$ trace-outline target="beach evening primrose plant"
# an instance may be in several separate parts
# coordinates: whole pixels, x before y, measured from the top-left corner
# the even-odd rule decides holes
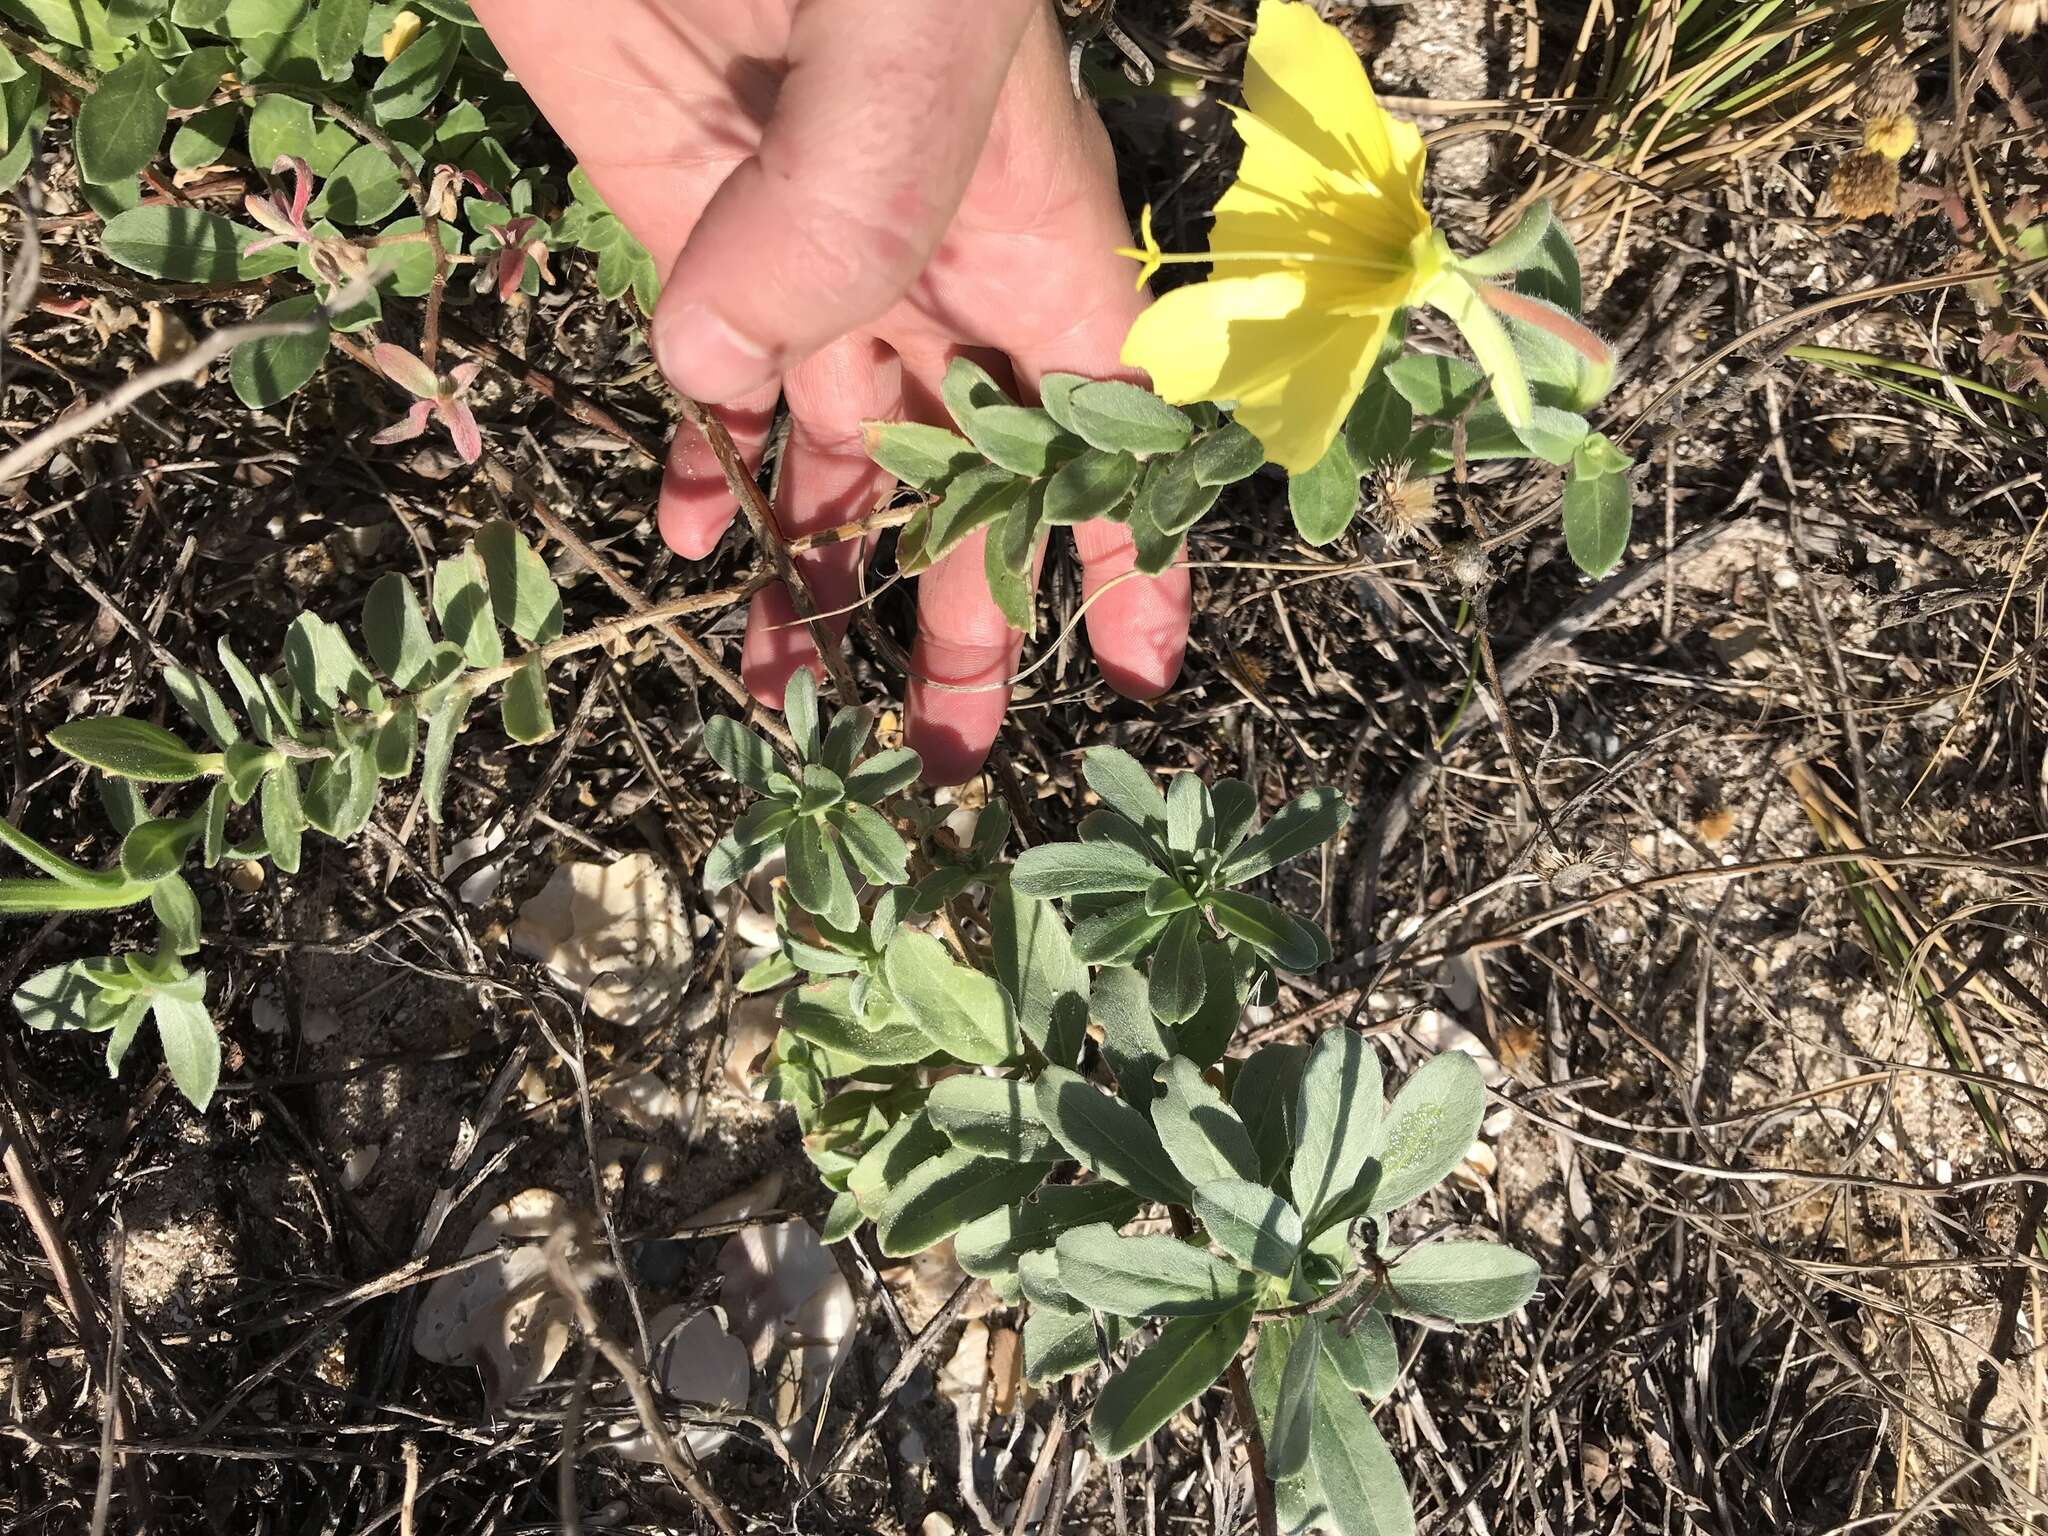
[[[1336,439],[1404,310],[1420,305],[1437,308],[1453,321],[1479,361],[1504,417],[1519,434],[1531,427],[1535,403],[1526,369],[1500,312],[1531,320],[1593,360],[1605,361],[1606,347],[1566,313],[1549,314],[1488,280],[1514,269],[1536,241],[1514,236],[1480,257],[1458,257],[1420,200],[1426,153],[1418,130],[1382,109],[1348,40],[1307,5],[1290,0],[1263,0],[1245,66],[1245,107],[1234,114],[1244,151],[1237,181],[1218,202],[1207,254],[1168,254],[1152,238],[1149,208],[1141,224],[1141,283],[1168,262],[1209,262],[1218,270],[1206,280],[1168,293],[1141,315],[1128,334],[1122,361],[1148,371],[1161,398],[1179,404],[1205,400],[1234,402],[1236,419],[1260,438],[1271,460],[1297,475],[1313,470]]]

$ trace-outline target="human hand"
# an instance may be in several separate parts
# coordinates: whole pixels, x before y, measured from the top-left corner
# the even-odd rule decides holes
[[[1092,111],[1072,99],[1057,29],[1045,0],[608,0],[597,9],[539,0],[476,0],[476,12],[523,84],[666,277],[651,332],[657,360],[680,392],[715,405],[749,464],[758,464],[780,394],[792,416],[776,515],[788,537],[861,518],[889,480],[862,451],[864,419],[947,421],[938,394],[949,361],[965,352],[1031,400],[1046,372],[1129,378],[1117,355],[1143,300],[1115,249],[1129,243],[1108,143]],[[1001,723],[1021,643],[989,598],[978,533],[921,577],[906,726],[933,782],[955,782],[977,771]],[[1132,577],[1133,544],[1119,524],[1075,526],[1085,598],[1116,581],[1086,612],[1089,638],[1104,679],[1127,696],[1153,697],[1178,675],[1188,632],[1187,572]],[[686,558],[708,555],[737,511],[706,443],[685,425],[672,450],[659,506],[663,537]],[[777,585],[758,594],[749,617],[741,670],[756,698],[778,707],[789,675],[816,655],[787,593]],[[822,609],[842,611],[859,600],[866,550],[848,543],[798,557]]]

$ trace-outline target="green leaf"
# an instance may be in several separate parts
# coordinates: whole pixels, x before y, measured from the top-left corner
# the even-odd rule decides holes
[[[1226,941],[1205,943],[1201,951],[1205,975],[1204,998],[1198,1013],[1175,1028],[1182,1054],[1201,1066],[1210,1065],[1222,1059],[1233,1039],[1249,996],[1249,975],[1238,963],[1239,946]]]
[[[1362,468],[1353,461],[1345,436],[1340,431],[1321,458],[1310,470],[1288,476],[1289,508],[1296,531],[1305,543],[1319,547],[1332,543],[1348,529],[1359,505],[1359,485]]]
[[[966,1272],[979,1276],[1015,1271],[1024,1255],[1052,1248],[1061,1232],[1101,1222],[1118,1228],[1138,1214],[1140,1199],[1112,1182],[1096,1180],[1074,1185],[1045,1185],[1022,1202],[993,1210],[960,1230],[955,1239],[956,1256]]]
[[[1241,885],[1324,844],[1339,833],[1350,820],[1350,805],[1338,790],[1321,787],[1302,794],[1282,808],[1259,832],[1241,845],[1222,871],[1222,881],[1231,886]]]
[[[872,729],[873,715],[867,708],[856,706],[845,706],[836,711],[826,732],[820,754],[821,765],[843,780],[853,769],[856,757]]]
[[[501,714],[506,733],[516,742],[531,745],[546,740],[554,734],[556,727],[548,701],[545,670],[539,654],[529,654],[521,666],[507,679],[501,698]]]
[[[827,830],[815,818],[802,817],[792,826],[785,841],[788,888],[792,897],[803,909],[841,929],[850,931],[858,922],[858,907],[844,863]]]
[[[982,461],[969,442],[948,430],[920,423],[871,421],[863,424],[863,446],[869,457],[884,470],[916,489],[933,492],[956,475]]]
[[[1633,493],[1627,472],[1603,469],[1604,457],[1595,445],[1609,446],[1603,434],[1592,434],[1575,453],[1563,493],[1563,521],[1568,554],[1585,574],[1596,577],[1607,574],[1626,552],[1632,523]]]
[[[809,667],[799,667],[790,677],[785,687],[783,710],[786,725],[796,745],[801,762],[808,764],[816,760],[821,746],[816,677]]]
[[[123,874],[132,881],[152,882],[173,874],[180,868],[192,843],[200,836],[203,828],[198,818],[180,819],[161,818],[140,823],[126,835],[121,844],[120,862]]]
[[[461,648],[470,665],[481,669],[501,665],[505,657],[485,579],[483,560],[473,545],[465,545],[459,553],[437,562],[431,600],[443,636]]]
[[[309,294],[286,299],[268,308],[258,318],[259,324],[306,322],[305,329],[245,342],[235,348],[230,357],[230,382],[238,398],[251,409],[267,409],[289,397],[313,378],[328,355],[329,333],[317,298]]]
[[[1126,500],[1133,490],[1141,472],[1140,462],[1128,453],[1090,449],[1063,464],[1047,481],[1043,503],[1043,520],[1051,526],[1071,526],[1103,516]]]
[[[831,817],[848,854],[870,882],[883,885],[900,885],[908,879],[908,850],[899,834],[879,813],[855,801],[839,805]]]
[[[1327,1506],[1326,1523],[1340,1536],[1412,1536],[1415,1529],[1412,1507],[1398,1467],[1372,1419],[1327,1358],[1319,1366],[1309,1452],[1310,1465]]]
[[[371,0],[320,0],[313,19],[313,48],[326,79],[339,81],[348,79],[361,48],[371,9]]]
[[[992,528],[984,545],[984,573],[992,599],[1011,628],[1029,634],[1036,630],[1033,604],[1033,559],[1042,519],[1043,487],[1036,484],[1010,502],[1001,523]]]
[[[308,218],[331,220],[335,225],[355,227],[380,222],[407,200],[404,179],[390,157],[379,147],[365,144],[354,148],[340,161],[308,208]],[[400,59],[402,63],[420,44]]]
[[[205,732],[224,751],[239,740],[239,733],[231,713],[213,685],[198,673],[179,665],[166,665],[162,670],[167,689],[189,718]]]
[[[454,744],[475,695],[469,689],[458,687],[451,689],[430,713],[422,758],[420,793],[431,822],[437,825],[442,821],[443,793]]]
[[[1194,429],[1189,416],[1138,385],[1114,380],[1085,383],[1072,391],[1066,403],[1073,431],[1095,449],[1145,455],[1175,452],[1187,446]]]
[[[1051,902],[1016,891],[1007,881],[994,886],[990,898],[991,947],[997,979],[1014,1004],[1021,1033],[1055,1065],[1070,1066],[1078,1061],[1086,1024],[1089,983],[1088,968],[1075,958],[1067,930]]]
[[[270,859],[283,874],[296,873],[300,866],[303,833],[307,823],[302,804],[296,766],[288,762],[272,770],[264,779],[260,794],[260,817]]]
[[[1150,963],[1150,1010],[1167,1023],[1178,1024],[1193,1017],[1200,1009],[1207,986],[1202,951],[1214,943],[1199,912],[1190,910],[1172,918],[1161,933]]]
[[[1094,915],[1082,921],[1074,931],[1073,939],[1075,954],[1086,962],[1104,966],[1133,964],[1141,959],[1170,920],[1169,915],[1150,912],[1144,900],[1134,900]]]
[[[371,116],[384,125],[419,116],[434,102],[455,62],[461,46],[460,31],[453,26],[428,26],[411,46],[384,67],[369,95]]]
[[[1092,747],[1083,755],[1083,778],[1104,804],[1138,828],[1155,835],[1163,830],[1167,821],[1167,801],[1152,774],[1130,754],[1114,747]]]
[[[226,823],[231,801],[229,786],[225,781],[216,781],[201,812],[203,862],[208,869],[218,867],[226,847]]]
[[[1123,1236],[1105,1222],[1061,1232],[1056,1243],[1060,1283],[1075,1301],[1106,1314],[1125,1317],[1188,1317],[1233,1310],[1252,1298],[1253,1278],[1231,1263],[1179,1238],[1162,1234]]]
[[[260,98],[248,116],[248,137],[250,159],[260,172],[268,174],[280,158],[305,159],[310,164],[315,157],[316,131],[312,108],[308,103],[283,93],[270,93]]]
[[[1026,851],[1014,864],[1011,882],[1020,893],[1051,899],[1090,895],[1136,893],[1144,891],[1161,873],[1151,862],[1122,845],[1108,843],[1050,844]]]
[[[1323,1356],[1324,1327],[1318,1318],[1305,1318],[1293,1335],[1279,1383],[1266,1450],[1268,1474],[1276,1480],[1290,1478],[1300,1473],[1308,1461],[1320,1363]]]
[[[1342,436],[1351,460],[1361,474],[1405,462],[1407,445],[1413,431],[1414,410],[1396,389],[1387,367],[1377,367],[1347,416]]]
[[[180,876],[173,874],[159,879],[153,884],[150,898],[152,910],[160,927],[161,947],[177,955],[190,955],[198,952],[202,943],[202,920],[197,896],[190,884]]]
[[[1567,465],[1588,434],[1588,424],[1583,416],[1542,403],[1533,405],[1529,422],[1519,429],[1510,424],[1495,401],[1482,401],[1466,419],[1465,458],[1471,462],[1534,457],[1555,465]]]
[[[1089,1002],[1089,1013],[1102,1030],[1103,1053],[1117,1079],[1120,1096],[1136,1107],[1145,1108],[1157,1094],[1156,1073],[1178,1050],[1173,1032],[1160,1024],[1149,1004],[1146,979],[1130,967],[1108,966],[1097,973]]]
[[[715,715],[704,723],[703,738],[707,752],[724,772],[737,782],[759,794],[772,794],[772,779],[783,772],[783,765],[770,744],[732,718]]]
[[[1030,1383],[1041,1386],[1095,1365],[1098,1359],[1098,1338],[1094,1314],[1087,1311],[1032,1303],[1022,1329],[1025,1377]],[[1114,1348],[1123,1326],[1119,1320],[1108,1320],[1109,1345]]]
[[[301,701],[324,716],[331,713],[345,697],[366,708],[381,707],[381,698],[371,692],[375,682],[339,627],[312,612],[302,612],[287,630],[284,651],[285,668]]]
[[[1246,1126],[1192,1061],[1176,1057],[1159,1073],[1165,1092],[1152,1111],[1153,1125],[1166,1152],[1188,1184],[1197,1188],[1225,1179],[1256,1181],[1260,1174],[1258,1155]]]
[[[12,995],[12,1004],[29,1029],[38,1031],[67,1030],[102,1032],[113,1026],[119,1005],[118,999],[108,996],[94,980],[94,965],[106,963],[77,960],[40,970],[20,985]]]
[[[847,1174],[846,1187],[871,1219],[881,1210],[895,1188],[920,1166],[945,1154],[949,1143],[922,1111],[898,1121],[867,1150]]]
[[[1376,1307],[1364,1313],[1348,1339],[1335,1328],[1326,1330],[1324,1349],[1345,1385],[1376,1400],[1389,1396],[1398,1382],[1400,1366],[1399,1348],[1385,1314]]]
[[[1042,1072],[1033,1088],[1039,1114],[1058,1140],[1090,1171],[1120,1184],[1143,1197],[1173,1203],[1185,1202],[1188,1186],[1170,1161],[1151,1123],[1139,1111],[1100,1092],[1072,1070],[1050,1066]]]
[[[1233,421],[1205,434],[1186,451],[1188,472],[1197,486],[1220,488],[1248,478],[1259,470],[1266,461],[1263,446],[1254,434],[1237,422]]]
[[[151,206],[132,209],[108,221],[101,232],[101,245],[108,257],[121,265],[153,277],[216,285],[234,282],[239,275],[239,244],[235,228],[225,219],[193,207]]]
[[[1470,1056],[1454,1049],[1430,1058],[1409,1079],[1396,1096],[1378,1135],[1379,1180],[1369,1208],[1372,1215],[1398,1209],[1434,1187],[1459,1165],[1477,1137],[1484,1114],[1485,1092],[1483,1076]]]
[[[1379,1055],[1365,1036],[1340,1028],[1326,1031],[1312,1048],[1301,1076],[1293,1122],[1296,1148],[1289,1177],[1295,1204],[1314,1229],[1317,1214],[1350,1191],[1379,1147],[1382,1109],[1382,1082]]]
[[[1385,1271],[1390,1294],[1385,1306],[1402,1317],[1435,1317],[1451,1323],[1487,1323],[1522,1310],[1543,1276],[1531,1256],[1497,1243],[1451,1241],[1410,1248]]]
[[[224,33],[245,45],[252,39],[282,34],[294,27],[306,9],[306,0],[230,0],[224,12]]]
[[[979,1155],[963,1148],[952,1148],[940,1156],[919,1162],[891,1192],[875,1217],[877,1243],[885,1255],[899,1257],[919,1254],[954,1234],[967,1222],[1026,1196],[1042,1179],[1042,1168]]]
[[[166,730],[144,721],[120,717],[73,721],[50,732],[50,742],[69,756],[105,772],[140,781],[170,783],[187,782],[213,770],[216,765],[210,758],[195,752]]]
[[[1196,1186],[1192,1206],[1212,1239],[1240,1263],[1274,1276],[1285,1277],[1291,1274],[1305,1238],[1301,1217],[1291,1204],[1261,1184],[1238,1178],[1219,1178]]]
[[[373,583],[365,599],[362,618],[364,640],[374,663],[402,691],[411,692],[431,663],[434,643],[423,609],[410,581],[399,572],[387,572]]]
[[[216,644],[217,655],[236,692],[253,731],[262,741],[269,743],[286,734],[256,676],[242,660],[226,637],[222,637]]]
[[[1021,1163],[1049,1163],[1064,1160],[1066,1153],[1040,1116],[1026,1083],[963,1073],[935,1084],[927,1098],[926,1111],[956,1147]]]
[[[1213,507],[1220,494],[1221,486],[1203,484],[1196,476],[1197,465],[1191,454],[1156,458],[1148,464],[1132,505],[1131,524],[1135,539],[1142,523],[1168,538],[1179,538]]]
[[[1052,465],[1054,444],[1064,436],[1059,426],[1044,410],[1012,404],[982,367],[961,356],[950,364],[940,392],[947,409],[974,447],[995,465],[1030,478],[1044,473]]]
[[[1562,225],[1553,220],[1536,249],[1516,272],[1515,290],[1554,305],[1571,315],[1577,316],[1583,313],[1581,273],[1575,249]]]
[[[222,105],[196,114],[186,119],[173,136],[169,149],[169,158],[175,169],[187,171],[220,163],[240,126],[240,112],[234,105]]]
[[[376,730],[373,737],[372,755],[378,777],[385,779],[402,779],[410,774],[417,749],[419,732],[416,706],[413,700],[405,697],[394,705],[389,716]]]
[[[795,989],[785,995],[778,1012],[786,1028],[798,1037],[850,1060],[876,1066],[907,1065],[931,1056],[933,1047],[900,1011],[859,1011],[854,1006],[850,981],[836,978]]]
[[[74,137],[74,149],[81,177],[90,183],[108,185],[135,178],[155,156],[167,122],[168,106],[158,89],[166,77],[162,67],[148,49],[138,49],[123,63],[102,77],[96,88],[80,103]]]
[[[965,1063],[992,1065],[1012,1060],[1023,1050],[1015,1012],[1009,997],[995,980],[955,961],[938,938],[907,928],[892,941],[884,955],[882,970],[886,983],[923,1034],[935,1046]]]
[[[143,796],[131,781],[99,773],[93,780],[103,809],[116,832],[124,834],[149,817]]]
[[[1190,1317],[1168,1324],[1137,1358],[1103,1387],[1090,1416],[1090,1432],[1098,1450],[1112,1461],[1127,1456],[1223,1375],[1249,1333],[1252,1309],[1249,1304],[1215,1317]]]
[[[1440,354],[1410,353],[1385,366],[1383,372],[1391,387],[1419,414],[1448,420],[1460,416],[1485,385],[1485,375],[1479,368],[1461,359]]]
[[[24,20],[34,29],[61,43],[76,46],[104,47],[114,41],[102,0],[11,0],[6,8]]]
[[[230,50],[217,46],[198,47],[174,61],[167,61],[169,72],[157,89],[172,110],[187,111],[201,107],[210,97],[224,74],[233,66],[234,56]]]
[[[494,612],[499,623],[531,645],[543,645],[559,637],[563,629],[563,607],[560,593],[546,563],[512,524],[501,519],[484,524],[473,541],[483,561]]]
[[[220,1065],[219,1038],[203,1000],[204,972],[192,972],[191,979],[197,983],[200,997],[176,995],[160,990],[149,999],[166,1065],[178,1090],[198,1111],[205,1112],[218,1084]]]
[[[1213,897],[1210,909],[1217,922],[1279,968],[1299,973],[1310,971],[1330,962],[1329,942],[1321,930],[1298,919],[1269,902],[1235,891],[1226,891]]]
[[[959,545],[965,538],[1002,518],[1025,492],[1026,483],[997,466],[979,463],[956,475],[933,505],[919,511],[905,528],[898,549],[899,565],[905,574],[919,574]]]
[[[897,748],[875,754],[844,779],[847,799],[870,805],[877,804],[915,782],[922,766],[920,756],[910,748]]]
[[[118,880],[105,884],[75,886],[52,880],[26,879],[0,879],[0,916],[111,910],[135,905],[148,898],[149,886],[143,883]]]

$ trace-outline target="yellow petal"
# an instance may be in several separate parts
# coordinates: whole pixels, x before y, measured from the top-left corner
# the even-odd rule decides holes
[[[1146,370],[1156,393],[1175,405],[1216,398],[1226,369],[1241,376],[1246,366],[1237,354],[1249,341],[1242,328],[1302,310],[1308,285],[1298,272],[1275,270],[1208,280],[1175,289],[1154,302],[1133,323],[1120,353],[1124,364]]]
[[[1411,125],[1395,125],[1376,100],[1358,56],[1344,36],[1300,0],[1262,0],[1245,67],[1244,94],[1249,109],[1326,166],[1350,170],[1376,182],[1420,177],[1422,150],[1419,136]]]
[[[393,62],[417,40],[423,29],[422,17],[410,10],[402,10],[393,17],[390,25],[380,42],[380,53],[387,63]]]
[[[1175,403],[1209,399],[1235,401],[1237,419],[1262,440],[1268,458],[1295,473],[1312,467],[1329,447],[1374,363],[1390,319],[1385,312],[1352,318],[1332,314],[1322,293],[1295,270],[1219,278],[1172,291],[1142,314],[1125,341],[1123,361],[1150,373],[1156,392]]]

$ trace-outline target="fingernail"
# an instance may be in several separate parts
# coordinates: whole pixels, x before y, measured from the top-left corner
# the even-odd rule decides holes
[[[698,304],[680,309],[661,326],[655,338],[656,357],[665,375],[680,392],[705,403],[725,403],[759,388],[773,373],[770,351],[741,335],[725,318],[707,306]]]

